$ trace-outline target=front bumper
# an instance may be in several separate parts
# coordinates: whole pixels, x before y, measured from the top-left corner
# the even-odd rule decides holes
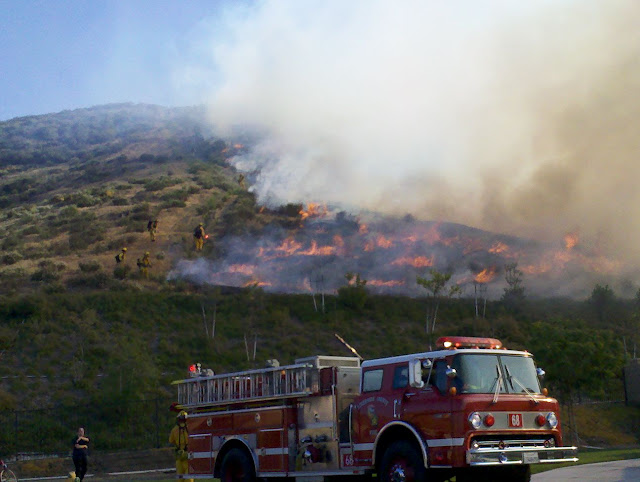
[[[576,447],[532,447],[474,448],[467,450],[466,455],[466,462],[471,466],[490,466],[509,465],[551,463],[574,462],[578,461]]]

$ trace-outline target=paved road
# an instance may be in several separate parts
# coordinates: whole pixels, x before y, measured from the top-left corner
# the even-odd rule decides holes
[[[556,469],[538,474],[532,476],[532,482],[549,482],[582,481],[617,482],[636,482],[640,481],[640,459],[626,460],[580,465]]]

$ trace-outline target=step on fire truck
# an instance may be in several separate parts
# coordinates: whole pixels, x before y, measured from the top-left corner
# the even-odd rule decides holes
[[[181,478],[219,478],[223,481],[254,481],[259,478],[306,481],[331,480],[369,480],[375,472],[381,482],[416,481],[444,481],[456,476],[456,480],[525,481],[530,479],[530,465],[577,461],[575,447],[563,447],[558,404],[539,384],[544,372],[535,366],[531,353],[504,349],[499,340],[489,338],[443,337],[438,340],[438,350],[360,362],[358,357],[315,356],[296,360],[292,365],[281,366],[273,359],[267,368],[214,375],[212,371],[193,366],[190,378],[177,381],[179,409],[187,411],[189,475]]]

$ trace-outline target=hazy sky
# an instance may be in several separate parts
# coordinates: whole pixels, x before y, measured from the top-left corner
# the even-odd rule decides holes
[[[238,167],[251,173],[252,188],[265,203],[314,201],[462,223],[494,231],[558,241],[568,232],[579,233],[582,244],[620,255],[640,266],[640,192],[638,188],[640,143],[640,0],[441,0],[299,0],[67,1],[0,0],[0,119],[122,101],[177,105],[206,103],[218,130],[238,123],[259,125],[267,137],[253,152],[236,161]]]

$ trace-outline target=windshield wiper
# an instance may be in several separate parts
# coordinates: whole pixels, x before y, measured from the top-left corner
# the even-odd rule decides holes
[[[496,366],[496,370],[497,376],[495,380],[496,380],[496,386],[492,403],[494,404],[497,403],[500,390],[502,383],[503,383],[502,378],[502,373],[499,368],[497,364]]]
[[[519,381],[516,377],[511,375],[507,366],[505,366],[505,370],[506,372],[512,388],[513,388],[513,382],[520,386],[523,390],[536,405],[540,402],[533,396],[533,392],[532,392]]]

